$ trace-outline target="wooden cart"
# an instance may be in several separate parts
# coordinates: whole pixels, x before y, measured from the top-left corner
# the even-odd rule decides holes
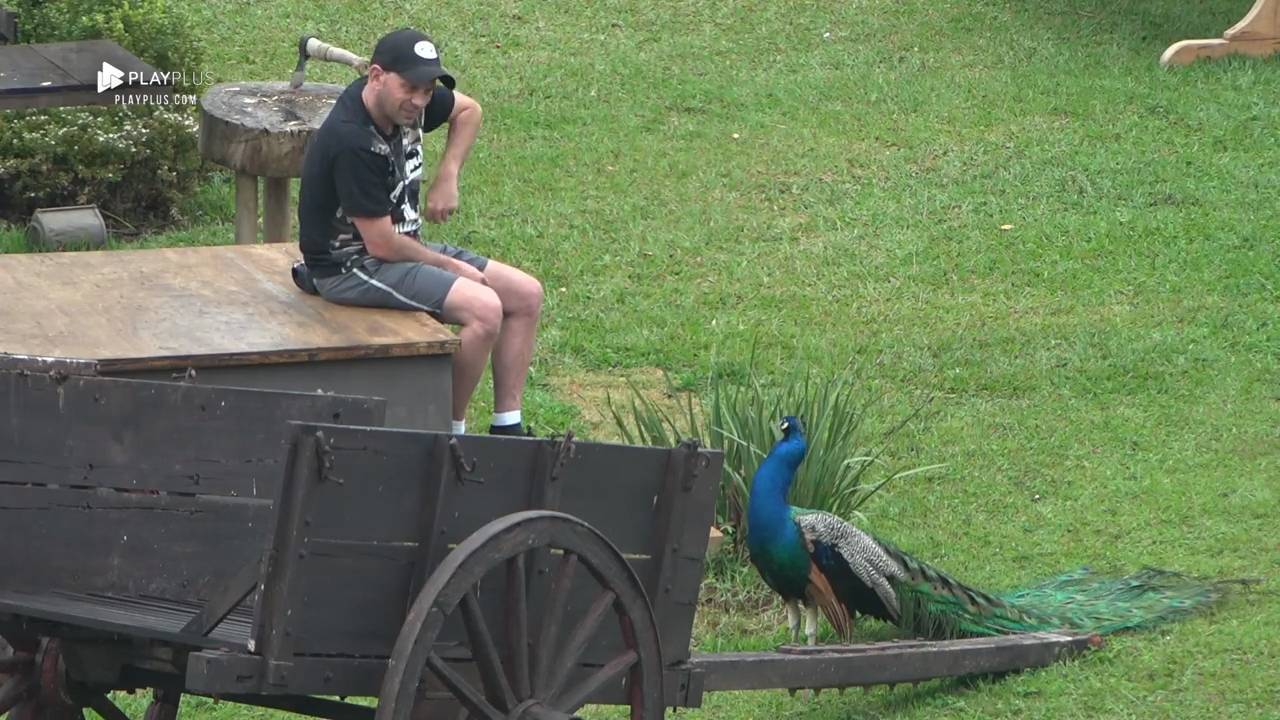
[[[13,718],[80,718],[86,707],[111,720],[126,717],[109,699],[112,690],[155,689],[147,720],[176,718],[181,694],[203,695],[325,718],[569,718],[588,702],[628,706],[632,718],[661,718],[667,708],[697,706],[706,690],[847,687],[1042,666],[1087,645],[1089,638],[1050,634],[952,642],[905,642],[829,648],[786,648],[766,653],[691,654],[690,641],[722,456],[689,442],[673,448],[636,447],[574,440],[490,437],[380,427],[386,406],[380,399],[24,372],[0,376],[0,632],[13,649],[1,662],[0,710]]]

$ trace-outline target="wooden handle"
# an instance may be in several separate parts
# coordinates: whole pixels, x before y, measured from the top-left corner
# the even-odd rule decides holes
[[[347,65],[362,73],[366,72],[368,67],[368,61],[347,50],[330,45],[312,37],[306,41],[305,50],[308,57]]]

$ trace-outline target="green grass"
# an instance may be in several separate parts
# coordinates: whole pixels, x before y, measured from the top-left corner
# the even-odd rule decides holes
[[[1280,64],[1233,58],[1165,72],[1158,55],[1176,39],[1217,36],[1247,10],[1245,2],[920,0],[808,3],[683,1],[654,3],[489,0],[424,7],[400,2],[320,3],[216,0],[193,8],[209,37],[212,68],[220,80],[284,80],[292,69],[294,41],[304,31],[364,53],[381,32],[404,23],[429,23],[463,89],[485,106],[485,129],[464,173],[460,214],[432,235],[523,266],[544,280],[549,295],[527,415],[544,432],[582,421],[587,411],[557,389],[565,379],[659,367],[694,384],[712,368],[745,370],[753,344],[760,367],[838,369],[853,359],[869,363],[892,400],[937,393],[933,414],[898,451],[902,464],[946,463],[947,470],[897,485],[868,508],[873,530],[960,576],[990,588],[1008,587],[1084,563],[1121,570],[1149,563],[1200,574],[1265,577],[1262,587],[1208,617],[1115,641],[1078,661],[989,683],[939,683],[800,701],[780,692],[712,695],[693,718],[1263,718],[1280,714],[1276,667],[1280,667],[1280,381],[1280,217],[1273,211],[1280,173],[1270,154],[1280,122]],[[699,619],[699,648],[766,647],[780,638],[781,608],[761,614],[749,571],[712,578],[724,598]],[[158,242],[230,242],[226,178],[202,191],[203,223]],[[343,83],[348,70],[312,64],[311,79]],[[17,249],[17,233],[0,230],[0,248]],[[188,717],[269,717],[199,710]],[[481,397],[471,422],[488,422]]]

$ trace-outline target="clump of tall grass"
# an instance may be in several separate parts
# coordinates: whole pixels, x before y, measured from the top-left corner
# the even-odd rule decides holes
[[[725,460],[717,506],[717,523],[740,544],[745,535],[746,508],[753,473],[778,437],[778,421],[789,414],[801,418],[807,432],[809,450],[790,491],[789,502],[795,506],[828,511],[851,520],[862,520],[864,505],[892,481],[940,467],[935,465],[895,470],[884,456],[895,435],[920,416],[930,401],[926,399],[903,411],[884,413],[884,396],[864,386],[850,370],[830,376],[816,376],[812,371],[792,371],[780,377],[765,377],[752,366],[745,380],[735,381],[722,374],[712,372],[700,399],[690,392],[682,393],[677,410],[669,410],[630,383],[626,399],[606,398],[611,415],[624,442],[669,447],[686,438],[697,438],[706,446],[723,451]]]

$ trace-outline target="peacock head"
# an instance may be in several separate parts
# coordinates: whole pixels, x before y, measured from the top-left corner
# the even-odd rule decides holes
[[[785,416],[779,423],[779,430],[782,432],[784,439],[797,438],[804,438],[804,432],[801,420],[794,416]]]
[[[775,443],[761,466],[762,471],[769,467],[771,472],[786,468],[785,474],[777,476],[780,480],[785,475],[786,483],[782,486],[789,485],[791,476],[802,462],[807,452],[807,442],[805,437],[801,420],[794,416],[787,416],[779,420],[778,427],[782,434],[782,438]]]

